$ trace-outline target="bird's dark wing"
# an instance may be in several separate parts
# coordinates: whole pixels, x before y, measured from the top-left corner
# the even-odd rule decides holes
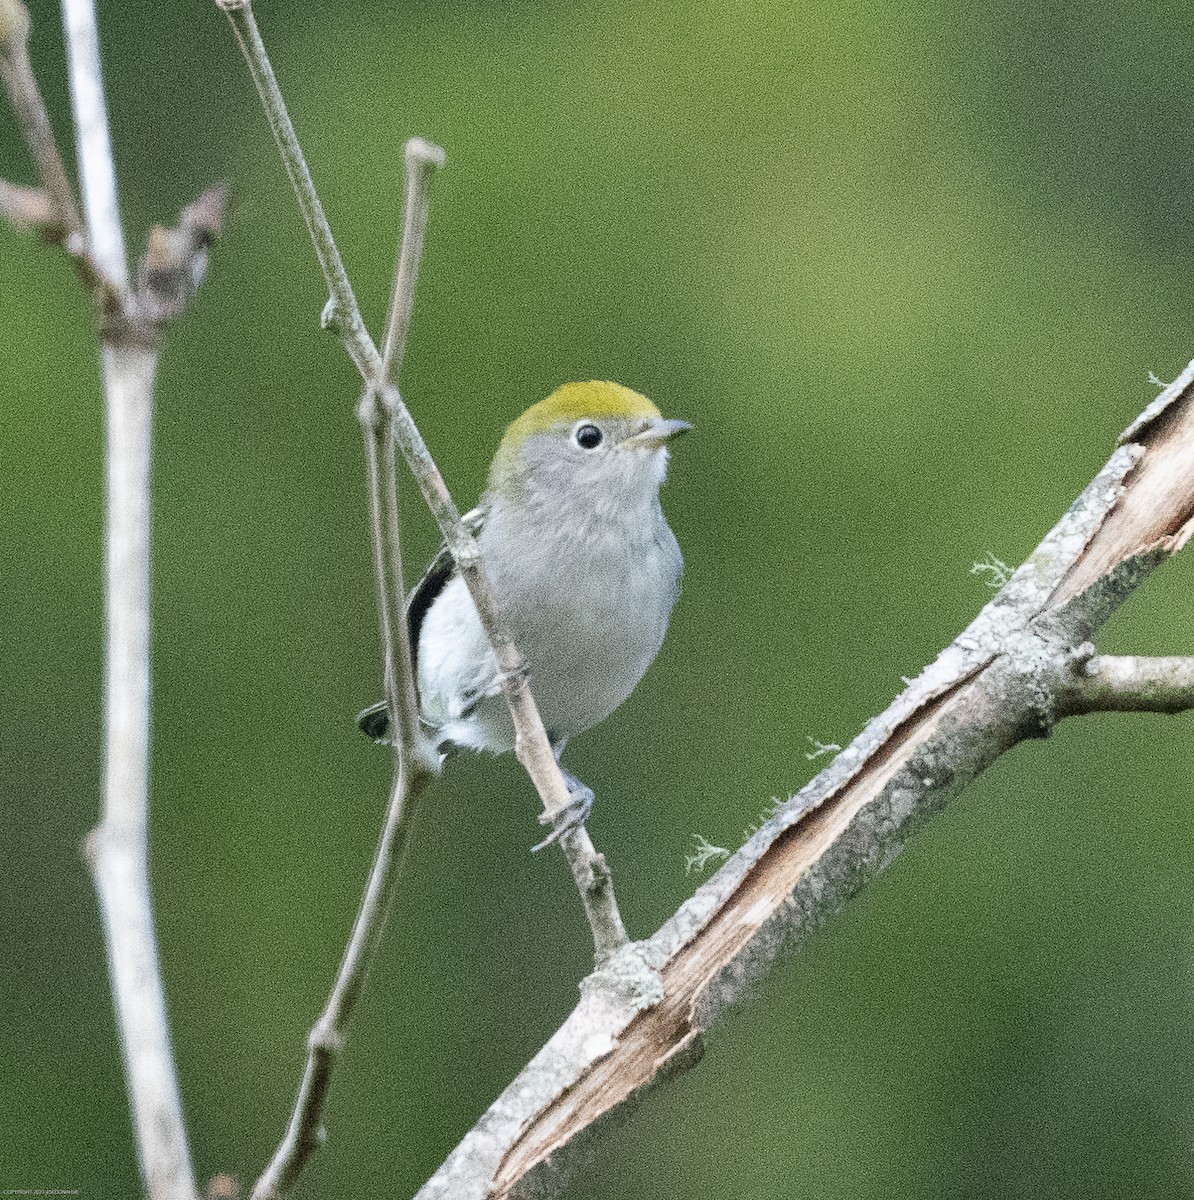
[[[417,673],[419,640],[424,621],[432,605],[456,573],[454,560],[446,545],[442,545],[421,579],[409,596],[406,609],[406,614],[413,664]]]
[[[442,544],[423,576],[407,598],[406,617],[412,655],[412,662],[417,678],[419,640],[424,620],[432,605],[456,573],[455,562],[446,544]],[[390,722],[387,702],[383,700],[371,705],[358,714],[355,722],[362,733],[377,742],[385,742]],[[462,516],[462,522],[474,536],[480,533],[487,510],[481,505]]]

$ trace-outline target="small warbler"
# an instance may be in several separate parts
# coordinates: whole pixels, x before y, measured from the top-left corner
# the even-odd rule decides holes
[[[474,532],[505,623],[530,670],[531,687],[558,760],[569,738],[602,722],[629,696],[660,649],[679,590],[682,555],[660,507],[659,491],[666,474],[669,439],[690,427],[685,421],[664,419],[649,399],[614,382],[567,383],[510,423],[493,460],[484,497],[463,519]],[[496,663],[470,595],[444,547],[408,600],[407,618],[415,664],[421,723],[444,756],[459,748],[500,753],[515,748],[514,728],[497,679]],[[544,845],[585,821],[593,798],[588,788],[565,773],[573,801]],[[372,738],[384,741],[389,721],[384,701],[360,713],[358,724]]]

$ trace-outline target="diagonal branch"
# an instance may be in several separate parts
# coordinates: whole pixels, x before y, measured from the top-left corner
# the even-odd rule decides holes
[[[18,0],[1,0],[0,5],[0,75],[24,138],[36,165],[41,186],[50,199],[55,214],[66,236],[65,243],[70,253],[83,254],[86,246],[86,236],[81,215],[58,148],[45,104],[31,66],[28,46],[31,22],[25,5]]]
[[[584,982],[579,1006],[479,1121],[419,1193],[420,1200],[461,1200],[559,1193],[572,1154],[610,1117],[659,1081],[697,1061],[704,1032],[728,1004],[738,1000],[781,950],[798,944],[893,860],[912,833],[1009,748],[1026,738],[1042,736],[1097,686],[1109,708],[1123,673],[1119,660],[1092,660],[1087,640],[1155,567],[1184,545],[1194,527],[1194,362],[1162,397],[1164,404],[1130,431],[1134,440],[1119,448],[1054,529],[964,632],[820,774],[787,802],[651,938],[628,949],[663,982],[654,1002],[641,989],[600,986],[602,971]],[[1133,660],[1137,695],[1163,676],[1178,690],[1191,684],[1189,660]]]
[[[384,377],[383,358],[368,333],[308,169],[251,10],[250,0],[215,0],[231,22],[247,62],[305,220],[330,293],[323,323],[336,333],[366,382],[366,389],[386,411],[396,440],[442,533],[459,572],[468,587],[496,659],[498,676],[516,731],[516,755],[528,773],[542,801],[547,819],[552,821],[568,807],[570,798],[532,694],[526,664],[502,622],[500,604],[486,575],[475,540],[464,524],[445,482],[397,388]],[[597,961],[603,961],[628,942],[615,900],[608,868],[583,826],[558,839],[574,876],[592,930]]]

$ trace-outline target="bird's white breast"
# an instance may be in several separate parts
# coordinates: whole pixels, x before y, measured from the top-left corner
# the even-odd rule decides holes
[[[569,737],[600,722],[627,698],[659,650],[678,591],[682,556],[654,495],[646,505],[589,513],[585,526],[579,529],[542,505],[509,506],[494,498],[480,535],[483,560],[501,604],[505,621],[530,669],[532,689],[551,738]],[[513,729],[496,684],[496,669],[474,606],[461,579],[450,580],[425,617],[417,652],[423,719],[440,730],[442,740],[473,748],[500,751],[513,748]]]

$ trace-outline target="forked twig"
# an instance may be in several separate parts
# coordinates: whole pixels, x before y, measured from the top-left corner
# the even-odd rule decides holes
[[[393,437],[387,409],[377,404],[372,389],[367,389],[359,405],[368,477],[371,541],[377,586],[386,696],[394,738],[394,775],[383,828],[361,905],[327,1004],[310,1033],[304,1074],[286,1134],[253,1188],[252,1200],[268,1200],[289,1191],[323,1138],[322,1120],[333,1068],[366,975],[376,953],[408,841],[417,798],[439,768],[434,749],[425,746],[419,728],[413,665],[406,625]],[[443,163],[443,152],[418,139],[407,144],[406,216],[391,307],[388,371],[400,372],[426,222],[429,185],[435,169]],[[412,210],[422,215],[412,221]]]
[[[473,598],[493,650],[516,732],[516,751],[552,819],[568,806],[570,798],[530,691],[525,664],[503,625],[474,541],[391,376],[404,351],[427,214],[424,183],[442,159],[442,151],[416,138],[407,145],[407,206],[383,353],[379,353],[368,333],[291,122],[248,0],[215,0],[229,18],[247,62],[305,220],[330,293],[323,321],[340,339],[366,382],[358,411],[365,437],[372,507],[371,522],[386,665],[387,702],[395,734],[397,764],[390,809],[366,897],[332,999],[311,1035],[307,1067],[287,1136],[254,1190],[254,1200],[264,1200],[287,1188],[319,1142],[319,1123],[332,1059],[339,1045],[342,1025],[370,955],[392,881],[393,860],[405,843],[405,801],[413,800],[435,767],[419,731],[411,655],[403,609],[394,445],[400,447]],[[605,862],[582,827],[560,838],[592,929],[597,963],[605,962],[628,941]],[[341,991],[344,979],[356,984]]]

